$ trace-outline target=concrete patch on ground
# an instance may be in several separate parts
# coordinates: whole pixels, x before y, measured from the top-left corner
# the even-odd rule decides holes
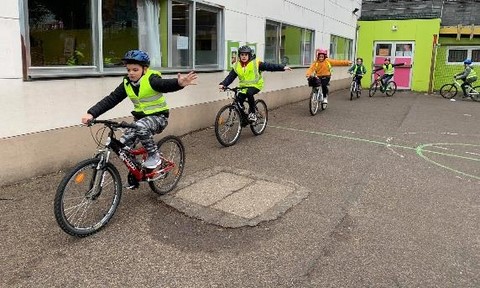
[[[162,201],[189,216],[220,226],[233,228],[245,226],[254,226],[261,222],[274,220],[307,197],[309,193],[307,189],[291,182],[276,178],[257,174],[249,171],[224,167],[215,167],[215,168],[199,172],[185,177],[174,191],[161,197]]]

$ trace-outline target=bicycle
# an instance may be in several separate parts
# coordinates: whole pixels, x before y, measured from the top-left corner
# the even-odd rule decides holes
[[[314,116],[316,115],[319,109],[324,110],[328,107],[327,103],[323,103],[324,99],[323,90],[322,92],[321,85],[321,80],[317,77],[312,77],[314,78],[309,78],[309,85],[313,87],[310,94],[309,109],[311,115]]]
[[[397,85],[393,80],[389,80],[384,86],[381,77],[382,77],[378,72],[374,72],[375,78],[369,89],[369,97],[373,97],[377,90],[378,90],[383,93],[384,93],[388,96],[393,96],[397,90]]]
[[[357,98],[359,98],[361,94],[361,86],[357,83],[356,79],[357,75],[351,73],[352,77],[352,79],[350,87],[350,101],[354,100],[353,99],[353,97],[355,94]]]
[[[223,106],[217,113],[215,120],[215,135],[220,144],[226,147],[234,145],[238,141],[242,128],[249,125],[253,134],[257,136],[262,134],[265,130],[268,120],[268,112],[266,103],[260,99],[255,99],[255,112],[257,117],[256,121],[252,122],[248,120],[248,116],[246,108],[240,102],[238,98],[239,93],[243,88],[236,87],[234,88],[225,87],[224,91],[231,92],[227,94],[233,99],[233,103]]]
[[[440,95],[446,99],[450,99],[455,98],[457,94],[459,89],[462,90],[461,87],[461,83],[458,82],[456,78],[454,78],[454,82],[452,83],[444,84],[440,89]],[[478,86],[472,87],[469,83],[466,87],[467,96],[462,98],[470,97],[473,101],[480,101],[480,86]]]
[[[118,170],[110,160],[112,152],[116,154],[129,170],[128,179],[129,188],[134,189],[139,187],[140,182],[147,182],[152,190],[159,195],[164,195],[175,188],[182,175],[185,163],[185,151],[183,143],[178,137],[171,135],[164,137],[157,143],[161,156],[162,161],[159,167],[152,169],[143,168],[141,162],[147,158],[147,152],[143,147],[137,148],[128,148],[115,137],[115,131],[121,128],[137,128],[132,124],[115,122],[115,121],[93,119],[88,125],[100,124],[104,125],[93,137],[98,146],[94,157],[84,160],[75,165],[64,177],[59,184],[54,199],[54,212],[57,223],[63,231],[70,235],[78,237],[85,237],[96,233],[106,225],[113,216],[120,202],[122,191],[122,181]],[[100,143],[106,131],[108,133],[105,142]]]

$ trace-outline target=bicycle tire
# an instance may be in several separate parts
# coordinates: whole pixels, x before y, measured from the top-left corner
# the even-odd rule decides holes
[[[457,94],[458,92],[458,88],[453,84],[444,84],[440,89],[440,94],[443,98],[450,99],[454,98]]]
[[[357,98],[360,98],[361,92],[361,86],[359,85],[357,85],[356,90],[356,94]]]
[[[317,99],[317,93],[321,93],[314,91],[317,89],[312,89],[311,94],[310,92],[309,110],[311,115],[314,116],[317,114],[319,107],[319,102]],[[319,89],[321,88],[316,88]]]
[[[241,124],[241,117],[239,112],[234,106],[230,104],[222,107],[217,114],[215,120],[215,134],[217,139],[220,144],[226,147],[234,145],[239,139],[242,127]],[[233,132],[232,137],[227,136],[227,133],[231,130]],[[226,115],[223,114],[227,111]]]
[[[392,81],[389,81],[386,86],[385,90],[385,94],[390,97],[394,95],[397,90],[397,86],[396,82]]]
[[[379,84],[378,81],[374,81],[376,82],[372,83],[369,89],[369,97],[373,97],[378,89],[379,88]]]
[[[350,87],[350,101],[354,100],[353,99],[354,93],[356,89],[354,81],[352,81]]]
[[[80,162],[66,174],[60,183],[57,189],[54,200],[54,213],[57,223],[63,231],[70,235],[78,237],[85,237],[94,234],[103,228],[110,220],[113,216],[120,202],[122,191],[121,177],[117,169],[111,163],[107,163],[99,172],[97,168],[101,158],[92,158]],[[92,211],[94,206],[105,206],[106,209],[102,209],[95,213],[97,211]],[[96,192],[93,190],[96,183],[100,184],[101,189]],[[95,181],[99,176],[97,172],[101,173],[102,180]],[[92,223],[86,224],[87,218],[92,219]],[[76,216],[79,216],[85,219],[72,219]],[[108,195],[112,192],[112,197],[109,201]],[[113,190],[106,190],[110,185]],[[72,198],[69,194],[74,194]],[[111,180],[106,177],[110,176]]]
[[[257,99],[255,102],[255,107],[257,119],[255,122],[250,124],[250,128],[253,134],[257,136],[263,134],[266,128],[268,121],[268,111],[266,103],[261,99]]]
[[[185,148],[181,139],[172,135],[170,135],[163,138],[157,143],[158,149],[161,153],[163,160],[162,164],[160,169],[165,169],[172,161],[174,164],[173,169],[160,176],[154,180],[148,181],[149,186],[152,191],[160,195],[163,195],[171,191],[175,188],[179,181],[183,173],[184,168],[185,164]]]
[[[471,99],[474,101],[479,102],[480,100],[480,86],[477,86],[472,88],[476,93],[475,95],[471,95]]]

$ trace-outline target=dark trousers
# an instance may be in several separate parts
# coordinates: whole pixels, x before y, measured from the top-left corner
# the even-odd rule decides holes
[[[324,97],[328,97],[328,93],[329,91],[328,87],[330,80],[331,77],[329,76],[325,76],[320,78],[322,88],[322,92]]]
[[[356,82],[358,87],[361,87],[361,81],[363,77],[362,75],[355,75],[354,80],[355,78],[355,82]]]
[[[476,81],[476,78],[471,78],[467,79],[461,78],[462,81],[463,79],[463,84],[462,82],[461,86],[463,93],[464,96],[468,96],[467,95],[466,87],[468,86],[472,87],[472,85],[471,84]]]
[[[261,91],[260,90],[256,88],[252,87],[248,87],[247,89],[246,87],[246,93],[239,93],[238,96],[239,102],[243,105],[244,102],[247,98],[249,106],[249,110],[248,113],[255,113],[255,100],[254,95]]]
[[[392,79],[394,75],[392,74],[385,74],[383,75],[382,75],[381,79],[383,87],[386,87],[386,85],[388,82],[389,81]]]

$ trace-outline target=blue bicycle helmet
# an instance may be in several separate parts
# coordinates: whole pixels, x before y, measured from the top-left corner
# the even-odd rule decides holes
[[[126,53],[122,60],[125,64],[140,64],[140,65],[148,67],[150,64],[150,60],[149,55],[145,52],[141,50],[131,50],[127,52]]]
[[[472,64],[472,60],[468,58],[466,59],[465,59],[463,63],[467,65],[471,65]]]

